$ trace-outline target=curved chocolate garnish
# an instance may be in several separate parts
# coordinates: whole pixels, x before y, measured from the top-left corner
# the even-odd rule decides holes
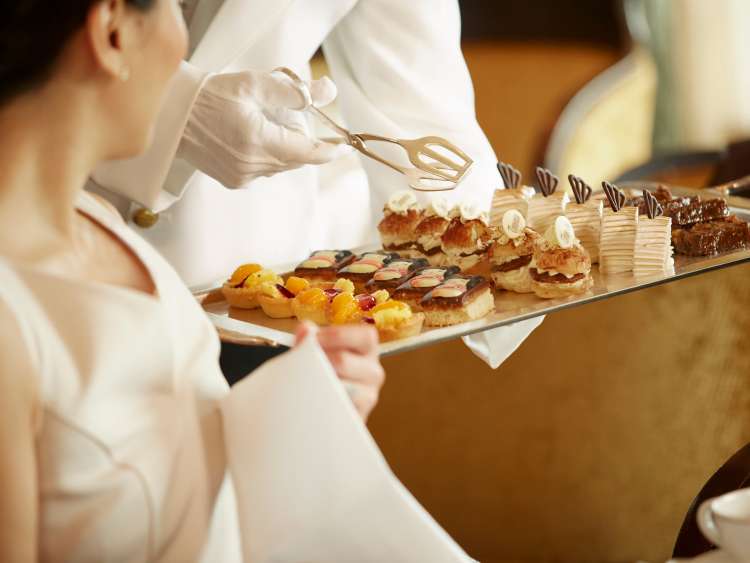
[[[649,219],[654,219],[655,217],[662,216],[664,212],[662,207],[651,192],[645,189],[643,191],[643,196],[647,214]]]
[[[559,183],[559,178],[547,169],[540,167],[536,167],[536,173],[540,188],[544,197],[549,197],[554,193]]]
[[[592,189],[584,180],[577,176],[570,174],[568,178],[570,184],[577,203],[582,204],[589,200],[592,194]]]
[[[603,180],[602,187],[613,211],[618,212],[623,206],[625,204],[626,198],[625,194],[612,184]]]
[[[506,189],[514,189],[518,188],[521,178],[521,173],[511,165],[503,162],[497,162],[497,168],[503,180]]]

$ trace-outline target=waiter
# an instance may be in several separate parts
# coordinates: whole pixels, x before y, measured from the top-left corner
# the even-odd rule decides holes
[[[158,122],[151,150],[137,159],[109,163],[94,173],[95,188],[123,196],[115,202],[134,228],[158,248],[192,288],[224,279],[238,264],[251,261],[269,265],[302,260],[312,249],[330,247],[349,248],[377,240],[375,225],[390,194],[407,186],[403,177],[386,167],[350,153],[342,158],[342,148],[322,142],[309,133],[311,124],[299,112],[303,99],[287,78],[272,69],[286,65],[309,79],[311,58],[321,46],[336,86],[345,127],[404,139],[436,134],[452,140],[475,160],[475,170],[450,196],[456,200],[469,199],[487,208],[498,181],[493,150],[476,120],[471,79],[460,49],[460,14],[457,0],[189,0],[183,6],[191,37],[191,54],[175,79]],[[475,337],[470,347],[495,366],[505,359],[541,321],[533,320]],[[336,87],[326,79],[310,84],[315,104],[324,106],[336,97]]]

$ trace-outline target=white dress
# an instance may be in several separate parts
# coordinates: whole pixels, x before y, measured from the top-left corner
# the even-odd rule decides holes
[[[183,283],[162,257],[89,195],[83,195],[78,208],[120,238],[139,257],[152,276],[158,297],[102,283],[69,279],[0,261],[0,306],[11,309],[34,363],[41,405],[36,433],[40,503],[39,550],[42,561],[142,562],[239,561],[241,552],[233,489],[226,470],[218,401],[229,391],[218,365],[219,342],[215,331]]]

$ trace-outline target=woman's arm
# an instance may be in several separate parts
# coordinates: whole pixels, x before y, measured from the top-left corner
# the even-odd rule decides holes
[[[35,376],[26,346],[14,317],[0,301],[0,561],[37,561],[38,495],[34,427],[36,396]]]

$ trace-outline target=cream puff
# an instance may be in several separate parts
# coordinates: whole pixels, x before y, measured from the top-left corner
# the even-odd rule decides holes
[[[434,198],[425,209],[423,218],[417,226],[415,231],[416,243],[415,247],[421,256],[426,257],[433,266],[445,266],[446,257],[441,248],[441,239],[453,217],[458,215],[458,210],[451,207],[444,198]]]
[[[546,232],[543,238],[537,241],[529,270],[532,280],[532,289],[537,296],[544,298],[559,298],[587,292],[592,286],[593,282],[591,275],[591,263],[589,255],[576,238],[574,230],[568,219],[563,216],[558,216]]]
[[[417,201],[416,197],[412,191],[406,190],[393,194],[384,208],[384,215],[378,226],[383,248],[388,251],[397,251],[404,256],[412,256],[416,242],[415,229],[423,218],[424,214]]]
[[[519,210],[511,209],[504,214],[501,223],[501,234],[491,245],[488,252],[488,256],[492,280],[497,288],[522,293],[533,293],[531,276],[529,272],[529,265],[533,257],[535,243],[539,236],[536,232],[526,227],[526,222]]]
[[[314,252],[304,261],[297,266],[294,271],[294,275],[307,280],[314,287],[330,287],[336,280],[336,276],[338,271],[354,260],[355,256],[350,250],[319,250]]]
[[[494,298],[488,281],[480,276],[470,276],[458,275],[449,278],[425,295],[420,302],[421,307],[425,314],[427,326],[449,326],[481,318],[490,313],[494,308]]]
[[[467,203],[460,205],[458,216],[453,218],[441,238],[441,247],[446,256],[447,264],[459,266],[464,273],[475,274],[484,273],[487,269],[486,250],[497,235],[497,229],[489,226],[487,214],[474,205]]]
[[[283,279],[273,271],[265,269],[257,264],[244,264],[236,269],[229,279],[222,285],[222,292],[229,305],[233,307],[245,309],[253,309],[259,307],[258,296],[260,294],[262,284],[269,282],[273,284],[283,283]]]

